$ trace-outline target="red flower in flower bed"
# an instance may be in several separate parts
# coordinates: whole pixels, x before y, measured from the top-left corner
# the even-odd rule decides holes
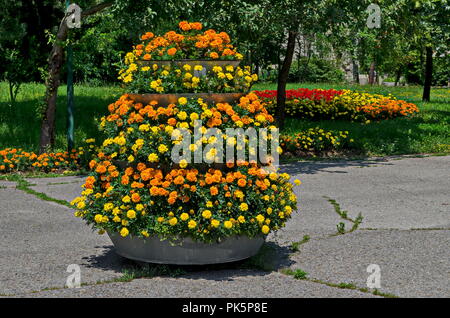
[[[328,89],[329,90],[320,89],[314,89],[300,88],[296,89],[286,90],[286,100],[299,99],[307,99],[311,100],[316,101],[324,99],[324,100],[328,101],[332,100],[335,96],[340,95],[344,92],[340,90]],[[259,97],[266,100],[268,99],[272,100],[276,99],[277,95],[277,90],[265,90],[263,91],[253,91]]]

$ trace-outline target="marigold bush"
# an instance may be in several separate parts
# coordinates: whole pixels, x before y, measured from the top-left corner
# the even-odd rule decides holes
[[[348,90],[337,90],[309,89],[302,88],[295,90],[287,90],[286,113],[289,117],[316,119],[343,119],[359,121],[388,119],[400,116],[409,116],[419,111],[416,105],[397,99],[391,95],[386,96],[375,94],[361,93]],[[276,108],[276,101],[277,91],[254,91],[267,105],[269,112],[274,113]]]

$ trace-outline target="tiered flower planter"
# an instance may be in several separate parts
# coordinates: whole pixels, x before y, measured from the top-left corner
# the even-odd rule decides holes
[[[201,119],[203,126],[222,128],[227,127],[268,127],[274,120],[255,95],[243,92],[223,93],[206,93],[149,94],[126,94],[108,107],[110,115],[102,118],[100,127],[106,131],[108,137],[103,143],[101,155],[90,163],[91,173],[87,180],[81,197],[74,200],[73,204],[77,206],[76,216],[82,217],[95,228],[108,234],[119,255],[136,261],[163,264],[194,265],[226,263],[245,259],[257,254],[269,231],[280,229],[296,207],[296,198],[286,176],[260,171],[262,164],[255,166],[240,163],[174,163],[169,155],[173,142],[171,132],[180,124],[190,128],[194,120]],[[128,69],[120,73],[125,84],[133,80],[136,73],[149,83],[163,82],[152,75],[151,70],[170,70],[183,68],[192,72],[191,77],[206,77],[214,73],[226,82],[227,91],[238,91],[250,87],[257,77],[251,75],[249,69],[238,68],[240,61],[233,58],[201,60],[144,60],[142,51],[128,61]],[[216,41],[229,41],[225,33],[211,33],[209,29],[200,38],[211,36]],[[159,92],[154,88],[145,84],[139,91]],[[230,44],[224,43],[223,51],[234,52]],[[244,85],[236,84],[234,76],[245,79]],[[191,25],[181,21],[180,27],[183,31]],[[175,83],[163,78],[169,89]],[[217,172],[221,176],[214,179],[208,176]],[[201,24],[192,23],[192,28],[201,29]],[[184,47],[176,42],[177,47],[180,51]],[[222,135],[218,140],[229,137]],[[142,45],[149,52],[153,50]]]

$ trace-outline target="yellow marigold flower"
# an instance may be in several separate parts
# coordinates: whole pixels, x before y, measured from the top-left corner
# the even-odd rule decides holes
[[[148,161],[151,162],[157,162],[158,160],[159,159],[157,154],[155,153],[151,153],[148,157]]]
[[[175,226],[178,222],[177,218],[176,217],[172,217],[169,221],[169,223],[171,226]]]
[[[207,219],[211,218],[212,214],[210,210],[205,210],[202,212],[202,216],[206,219]]]
[[[112,221],[117,223],[121,222],[121,218],[120,217],[116,215],[112,220],[114,220]]]
[[[183,213],[180,215],[180,219],[183,221],[185,221],[189,218],[189,214],[187,213]]]
[[[101,223],[103,218],[104,217],[100,214],[96,214],[94,218],[95,222],[97,223]]]
[[[269,215],[273,212],[273,210],[270,206],[269,208],[266,209],[268,210],[266,210]]]
[[[107,203],[105,204],[104,205],[104,210],[107,211],[112,210],[114,207],[113,203]]]
[[[187,116],[187,113],[184,111],[182,111],[178,113],[177,116],[180,120],[186,120]]]
[[[203,70],[203,66],[201,65],[195,65],[194,68],[195,71],[202,71]]]
[[[166,147],[164,144],[162,144],[158,146],[158,150],[160,153],[164,153],[168,151],[167,145]]]
[[[128,160],[128,162],[133,162],[135,159],[133,155],[131,155],[127,158]]]
[[[191,66],[187,64],[186,63],[183,67],[184,70],[187,71],[191,71]]]
[[[239,224],[240,223],[245,223],[245,217],[241,215],[238,217]]]
[[[162,217],[158,217],[157,220],[160,224],[161,223],[164,221],[164,218]]]
[[[262,233],[266,235],[268,234],[270,230],[269,226],[265,225],[263,225],[261,229]]]
[[[192,220],[191,219],[188,223],[188,228],[190,229],[194,229],[197,225],[196,221]]]
[[[123,227],[120,232],[120,234],[122,237],[126,237],[129,233],[129,230],[125,227]]]
[[[137,212],[138,211],[142,211],[144,208],[143,204],[137,204],[136,207]]]
[[[127,217],[131,219],[136,218],[136,212],[134,210],[130,210],[128,211],[127,212]]]
[[[263,216],[260,214],[259,213],[256,217],[256,220],[260,223],[264,222],[265,219],[264,216]]]
[[[186,168],[188,164],[187,160],[183,159],[182,159],[179,164],[180,167],[184,169],[185,168]]]
[[[128,203],[132,200],[131,199],[128,195],[122,198],[122,202],[127,203]]]
[[[248,209],[248,204],[244,202],[245,203],[241,203],[239,207],[241,211],[247,211]]]
[[[220,225],[220,221],[214,219],[211,221],[211,225],[216,228]]]
[[[147,231],[143,230],[142,232],[141,230],[141,234],[145,237],[149,237],[149,233]]]
[[[83,201],[81,201],[77,203],[77,208],[80,209],[84,209],[86,206],[85,202]]]
[[[198,118],[199,120],[199,115],[196,113],[191,113],[190,115],[190,119],[193,121],[197,120]]]
[[[228,229],[231,229],[233,225],[234,224],[230,221],[225,221],[224,223],[224,227]]]

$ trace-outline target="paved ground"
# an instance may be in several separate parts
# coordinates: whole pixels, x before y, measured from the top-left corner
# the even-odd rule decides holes
[[[298,189],[300,198],[300,212],[276,235],[269,236],[266,250],[270,252],[263,259],[273,270],[269,272],[253,269],[243,269],[242,263],[206,268],[182,268],[186,273],[178,277],[160,277],[136,279],[126,282],[118,282],[125,270],[135,264],[116,255],[107,236],[99,236],[80,220],[74,217],[71,209],[53,202],[44,201],[35,196],[16,189],[13,182],[0,181],[0,211],[2,219],[0,223],[0,295],[22,297],[110,297],[114,296],[149,297],[375,297],[370,291],[339,288],[335,285],[351,284],[359,288],[367,288],[368,266],[375,263],[380,269],[380,292],[405,297],[450,297],[450,157],[398,158],[358,161],[309,162],[284,165],[282,169],[303,180],[303,185]],[[54,198],[69,201],[79,194],[83,178],[78,177],[28,179],[32,189]],[[347,232],[354,223],[341,219],[330,202],[331,198],[354,219],[360,212],[364,219],[356,231],[336,236],[338,222],[343,222]],[[67,268],[68,264],[80,264],[83,288],[75,289],[64,288],[68,275]],[[281,272],[284,267],[305,270],[308,274],[308,280],[297,280]],[[290,244],[301,239],[308,234],[312,240],[301,245],[299,252],[291,252]]]

